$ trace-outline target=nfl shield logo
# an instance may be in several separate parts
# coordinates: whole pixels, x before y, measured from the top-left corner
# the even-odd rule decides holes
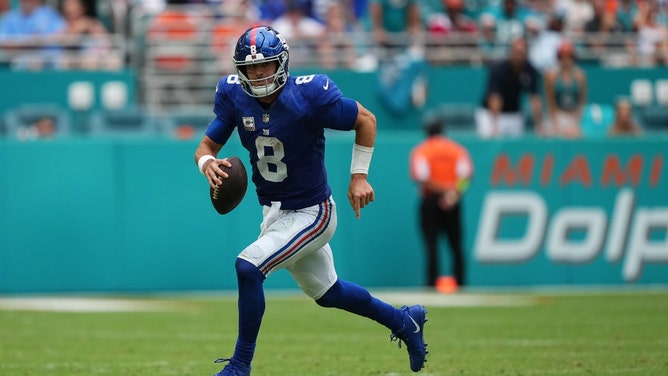
[[[269,114],[265,113],[262,116],[262,120],[264,123],[268,123],[270,119],[270,118]]]
[[[254,117],[242,117],[243,125],[245,130],[246,129],[248,131],[253,131],[255,130],[255,126]]]

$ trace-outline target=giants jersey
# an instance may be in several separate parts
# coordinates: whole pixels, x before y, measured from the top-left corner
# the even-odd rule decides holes
[[[229,75],[221,79],[216,88],[214,107],[215,118],[206,130],[206,135],[217,143],[224,145],[236,128],[243,146],[248,149],[253,181],[261,205],[271,205],[271,201],[281,201],[281,209],[296,210],[321,203],[331,195],[331,189],[328,185],[324,160],[325,146],[324,128],[349,131],[353,129],[357,116],[356,102],[343,97],[337,86],[325,75],[314,75],[289,77],[282,91],[267,110],[258,101],[244,92],[236,75]],[[355,111],[351,111],[353,103]]]

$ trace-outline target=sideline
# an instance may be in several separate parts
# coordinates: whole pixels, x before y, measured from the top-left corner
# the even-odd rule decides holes
[[[177,302],[172,302],[136,299],[125,299],[98,297],[53,297],[18,297],[0,298],[0,310],[27,311],[77,312],[114,312],[167,311],[184,310],[177,307]]]
[[[543,305],[550,301],[552,297],[618,294],[658,294],[663,296],[668,290],[668,285],[653,285],[651,286],[628,286],[624,287],[614,286],[583,286],[575,287],[553,286],[544,286],[520,289],[516,288],[486,288],[482,289],[474,288],[461,289],[454,293],[440,293],[432,290],[416,289],[369,289],[372,295],[393,305],[407,305],[420,304],[430,307],[514,307]],[[10,295],[0,296],[0,310],[15,311],[93,312],[176,312],[198,308],[192,302],[205,301],[236,301],[236,291],[178,291],[141,294],[121,297],[101,294],[84,296],[74,294],[68,295],[36,295],[22,296]],[[271,289],[266,291],[267,300],[307,300],[310,299],[297,289]]]
[[[129,298],[122,298],[98,296],[89,297],[59,296],[0,297],[0,310],[17,311],[41,311],[64,312],[144,312],[181,311],[189,309],[188,303],[198,299],[213,300],[232,300],[237,298],[226,293],[198,295],[197,293],[189,294],[180,293],[166,296],[162,295],[158,298],[152,295],[140,296]],[[372,291],[374,296],[391,304],[400,305],[422,304],[426,306],[437,307],[504,307],[537,305],[540,297],[534,294],[482,293],[459,293],[447,294],[425,291]],[[275,293],[267,293],[267,300],[298,299],[309,299],[298,291],[286,291]]]

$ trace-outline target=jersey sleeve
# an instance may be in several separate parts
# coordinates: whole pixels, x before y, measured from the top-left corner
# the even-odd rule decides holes
[[[411,177],[414,181],[419,183],[423,183],[429,180],[430,174],[430,168],[428,158],[424,154],[423,149],[420,144],[418,147],[414,148],[410,154],[409,161],[410,159],[410,167],[409,172]]]
[[[313,75],[313,79],[305,86],[305,93],[311,106],[310,112],[313,117],[318,120],[312,123],[323,128],[328,128],[340,130],[349,130],[353,129],[358,114],[357,101],[343,97],[342,93],[336,84],[326,75],[323,74]]]
[[[214,109],[213,111],[216,116],[214,120],[209,125],[205,134],[214,141],[219,144],[224,145],[227,141],[235,128],[233,101],[230,97],[233,95],[233,85],[237,85],[236,80],[236,75],[231,75],[222,78],[217,85],[214,100]]]
[[[317,108],[331,104],[342,97],[342,93],[338,87],[327,75],[322,74],[313,75],[313,79],[304,85],[305,93],[309,98],[311,105]]]
[[[474,170],[473,164],[470,155],[467,150],[467,149],[460,145],[458,145],[457,157],[456,164],[455,168],[457,177],[461,179],[469,179],[472,177]]]
[[[349,98],[341,97],[334,103],[326,107],[322,113],[324,120],[325,127],[333,129],[347,131],[353,129],[356,121],[359,109],[355,100]]]

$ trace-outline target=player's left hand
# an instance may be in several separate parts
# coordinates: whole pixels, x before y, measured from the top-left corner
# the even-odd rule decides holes
[[[368,183],[366,174],[353,174],[352,173],[348,191],[348,198],[357,218],[360,218],[360,210],[366,206],[376,198],[372,186]]]

